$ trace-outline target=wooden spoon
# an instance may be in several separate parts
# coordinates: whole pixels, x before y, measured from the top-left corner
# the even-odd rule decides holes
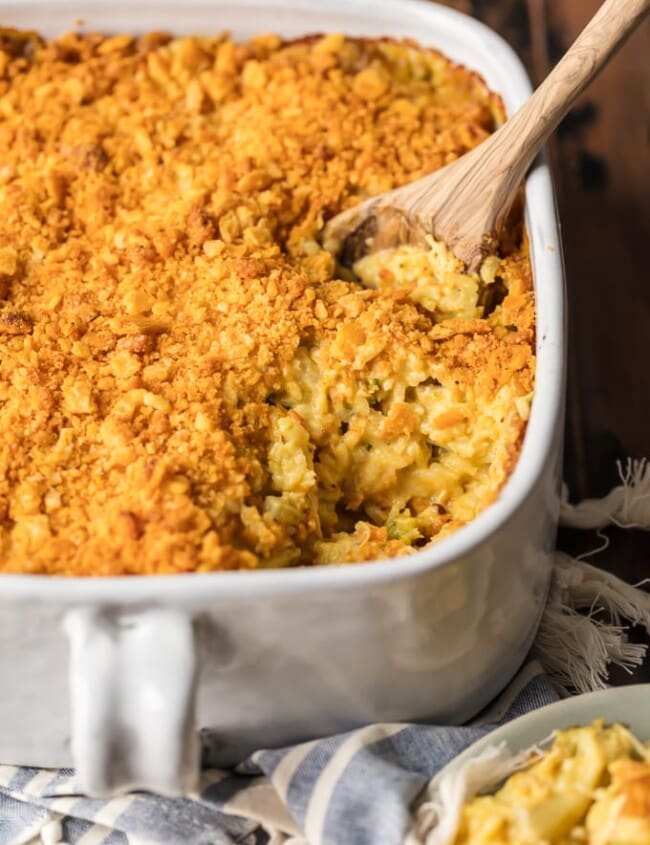
[[[371,199],[338,215],[328,222],[323,231],[322,244],[348,268],[366,254],[404,243],[424,244],[427,234],[447,245],[470,271],[477,271],[485,255],[497,249],[499,232],[527,170],[544,143],[577,98],[650,10],[650,0],[606,0],[563,58],[517,113],[479,146],[449,165],[416,181]]]

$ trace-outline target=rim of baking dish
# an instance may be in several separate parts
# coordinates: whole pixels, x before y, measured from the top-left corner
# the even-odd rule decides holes
[[[82,601],[131,604],[149,601],[184,603],[201,598],[303,593],[321,589],[343,589],[398,580],[451,563],[466,555],[494,534],[518,511],[541,477],[556,437],[560,438],[565,376],[565,310],[564,269],[554,193],[548,161],[541,155],[526,180],[526,224],[530,242],[536,301],[536,383],[529,421],[518,461],[497,499],[471,521],[434,546],[404,557],[349,564],[319,565],[293,568],[224,571],[138,576],[76,576],[0,574],[0,589],[5,596],[42,598],[70,603]],[[389,35],[401,38],[399,21],[408,20],[408,29],[412,33],[418,21],[441,34],[436,46],[455,60],[479,72],[489,86],[501,94],[509,115],[531,95],[531,83],[520,59],[500,35],[470,16],[425,0],[384,0],[379,8],[374,0],[331,0],[328,10],[335,11],[337,27],[343,18],[351,18],[350,34],[357,34],[358,20],[392,16],[398,31]],[[30,16],[44,31],[53,12],[58,26],[67,13],[71,22],[92,10],[94,28],[110,30],[123,13],[132,18],[153,11],[170,15],[179,6],[170,0],[144,0],[137,4],[110,4],[110,10],[99,0],[87,0],[83,3],[44,0],[40,3],[29,3]],[[272,10],[290,16],[294,30],[297,15],[315,13],[318,0],[245,0],[221,6],[213,0],[194,0],[182,6],[185,15],[190,8],[201,14],[227,9],[230,14],[251,15],[257,10]],[[5,26],[21,22],[27,4],[22,0],[0,0],[0,15]],[[445,48],[444,35],[463,29],[463,55]],[[183,26],[172,21],[170,29],[182,30]],[[160,26],[157,17],[150,25]],[[286,29],[278,20],[278,30]],[[476,63],[467,56],[479,57]]]

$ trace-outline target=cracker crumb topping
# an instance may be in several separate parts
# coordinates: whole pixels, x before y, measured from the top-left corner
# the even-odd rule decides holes
[[[502,106],[479,77],[412,42],[353,39],[335,33],[286,43],[271,34],[237,45],[228,36],[175,38],[160,32],[132,35],[69,34],[50,42],[33,33],[0,29],[0,571],[65,575],[152,574],[359,561],[405,554],[448,535],[492,501],[517,460],[533,388],[534,307],[529,263],[519,221],[482,277],[470,277],[439,244],[426,253],[400,250],[358,270],[368,287],[344,279],[317,239],[325,221],[346,207],[435,170],[480,143],[503,118]]]

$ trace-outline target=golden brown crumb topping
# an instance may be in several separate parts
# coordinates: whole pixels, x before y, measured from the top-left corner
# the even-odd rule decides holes
[[[227,37],[173,39],[161,32],[134,37],[70,34],[50,42],[29,33],[2,30],[0,39],[0,571],[87,575],[198,571],[368,559],[406,553],[460,526],[493,499],[517,458],[532,390],[534,317],[529,262],[520,248],[496,260],[484,279],[465,277],[449,257],[422,268],[423,255],[399,255],[367,273],[375,291],[342,279],[317,239],[324,221],[345,207],[441,167],[480,142],[502,117],[499,102],[476,76],[415,44],[347,39],[337,34],[285,44],[272,34],[238,46]]]

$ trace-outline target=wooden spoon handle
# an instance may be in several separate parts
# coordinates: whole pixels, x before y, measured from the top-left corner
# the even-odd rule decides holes
[[[511,172],[509,181],[514,190],[524,176],[526,171],[548,137],[566,114],[576,99],[599,72],[611,56],[623,43],[650,10],[650,0],[606,0],[561,60],[525,104],[494,136],[495,146],[503,152]]]

